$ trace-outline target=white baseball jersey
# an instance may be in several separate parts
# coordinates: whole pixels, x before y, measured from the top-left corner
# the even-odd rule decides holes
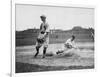
[[[42,44],[41,44],[37,42],[37,45],[41,46],[44,45],[42,46],[47,47],[49,43],[49,36],[48,34],[46,38],[45,35],[47,34],[45,33],[51,31],[49,30],[49,26],[48,23],[41,23],[40,28],[40,32],[38,38],[40,38],[45,37],[45,40],[46,39],[44,43]],[[42,32],[43,32],[43,33],[42,34]]]

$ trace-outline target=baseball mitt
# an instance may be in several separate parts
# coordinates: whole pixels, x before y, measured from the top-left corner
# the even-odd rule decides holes
[[[37,42],[40,43],[44,43],[45,41],[45,39],[43,38],[37,38]]]
[[[44,34],[40,34],[37,39],[37,42],[40,43],[44,43],[45,41],[45,35]]]

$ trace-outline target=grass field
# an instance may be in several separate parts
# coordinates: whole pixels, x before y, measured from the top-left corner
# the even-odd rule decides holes
[[[94,44],[92,43],[79,43],[75,44],[78,45],[76,46],[80,48],[78,50],[72,49],[74,50],[66,51],[64,54],[60,55],[56,55],[55,52],[59,49],[61,48],[62,44],[50,44],[47,52],[46,58],[42,59],[42,49],[41,47],[40,52],[38,56],[36,57],[38,58],[35,58],[33,57],[36,52],[37,51],[33,48],[35,47],[34,45],[30,46],[24,46],[16,47],[16,73],[32,72],[50,71],[61,70],[70,70],[75,69],[73,70],[78,69],[90,69],[94,68]]]

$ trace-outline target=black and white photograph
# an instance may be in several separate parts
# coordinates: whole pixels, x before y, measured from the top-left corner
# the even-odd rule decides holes
[[[28,73],[33,72],[31,73],[37,72],[58,71],[62,71],[66,70],[67,71],[74,70],[93,69],[95,68],[94,55],[95,51],[94,47],[95,37],[94,39],[95,34],[94,15],[94,8],[82,7],[61,6],[45,5],[24,4],[23,4],[15,4],[15,73]]]

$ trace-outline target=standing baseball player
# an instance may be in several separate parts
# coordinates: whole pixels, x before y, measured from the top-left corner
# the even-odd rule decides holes
[[[36,55],[35,53],[34,57],[38,57],[37,56],[39,53],[39,49],[42,45],[43,47],[43,57],[41,58],[45,58],[46,52],[48,47],[49,41],[49,26],[47,22],[46,21],[46,17],[47,16],[43,15],[41,16],[40,17],[42,22],[40,26],[40,31],[37,39],[36,46]]]

